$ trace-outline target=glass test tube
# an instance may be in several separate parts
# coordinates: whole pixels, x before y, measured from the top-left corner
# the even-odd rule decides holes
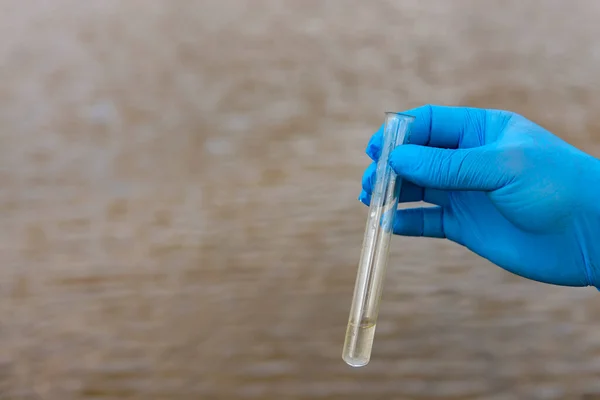
[[[396,146],[406,143],[414,117],[393,112],[386,112],[380,157],[377,163],[376,178],[373,188],[358,270],[342,356],[343,360],[350,366],[359,367],[366,365],[370,359],[373,343],[383,284],[388,259],[390,240],[393,234],[393,223],[398,205],[398,201],[401,185],[401,180],[393,171],[388,162],[390,153]]]

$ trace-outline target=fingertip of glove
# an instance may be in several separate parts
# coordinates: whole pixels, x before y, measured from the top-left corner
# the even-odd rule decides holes
[[[367,145],[366,149],[366,153],[371,159],[375,161],[379,158],[380,154],[381,144],[383,133],[384,125],[382,125],[371,137]]]
[[[365,205],[368,206],[370,205],[370,201],[369,196],[363,189],[358,197],[358,200]]]
[[[379,156],[379,149],[377,145],[373,143],[369,143],[366,149],[366,153],[372,160],[376,160]]]
[[[392,169],[397,172],[398,170],[402,169],[407,162],[407,156],[406,145],[401,145],[394,149],[390,154],[388,162]]]
[[[394,162],[398,165],[402,164],[405,165],[412,163],[424,156],[423,151],[426,148],[422,146],[411,144],[405,144],[395,147],[390,154],[389,159],[390,162]]]

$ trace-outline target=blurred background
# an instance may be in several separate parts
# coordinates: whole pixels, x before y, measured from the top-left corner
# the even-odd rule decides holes
[[[451,242],[395,237],[371,364],[354,370],[343,363],[341,353],[367,211],[357,200],[363,169],[370,163],[363,151],[371,134],[382,124],[384,110],[402,110],[426,103],[503,108],[521,113],[590,153],[600,155],[599,89],[600,53],[600,3],[591,1],[531,0],[376,0],[101,0],[0,0],[0,399],[89,400],[128,399],[591,399],[600,396],[600,294],[592,288],[573,289],[547,286],[515,277]]]

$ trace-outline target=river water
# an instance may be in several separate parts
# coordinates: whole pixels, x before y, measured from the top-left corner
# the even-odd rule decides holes
[[[383,122],[383,110],[401,110],[429,102],[510,109],[523,114],[594,154],[599,155],[600,5],[590,1],[455,0],[451,1],[141,0],[84,2],[77,0],[0,0],[0,371],[0,398],[58,400],[177,399],[591,399],[600,396],[600,299],[598,291],[547,286],[514,277],[452,242],[395,237],[372,360],[366,368],[350,369],[340,358],[367,210],[357,202],[362,172],[369,162],[363,151],[371,133]]]

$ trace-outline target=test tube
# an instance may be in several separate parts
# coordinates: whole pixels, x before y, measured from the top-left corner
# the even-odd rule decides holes
[[[383,285],[389,252],[390,241],[393,234],[393,225],[398,203],[401,186],[401,180],[395,173],[388,163],[390,154],[395,147],[407,142],[410,130],[414,117],[394,112],[386,112],[380,157],[377,163],[375,182],[373,188],[358,270],[342,356],[343,360],[352,367],[359,367],[367,365],[370,360]]]

